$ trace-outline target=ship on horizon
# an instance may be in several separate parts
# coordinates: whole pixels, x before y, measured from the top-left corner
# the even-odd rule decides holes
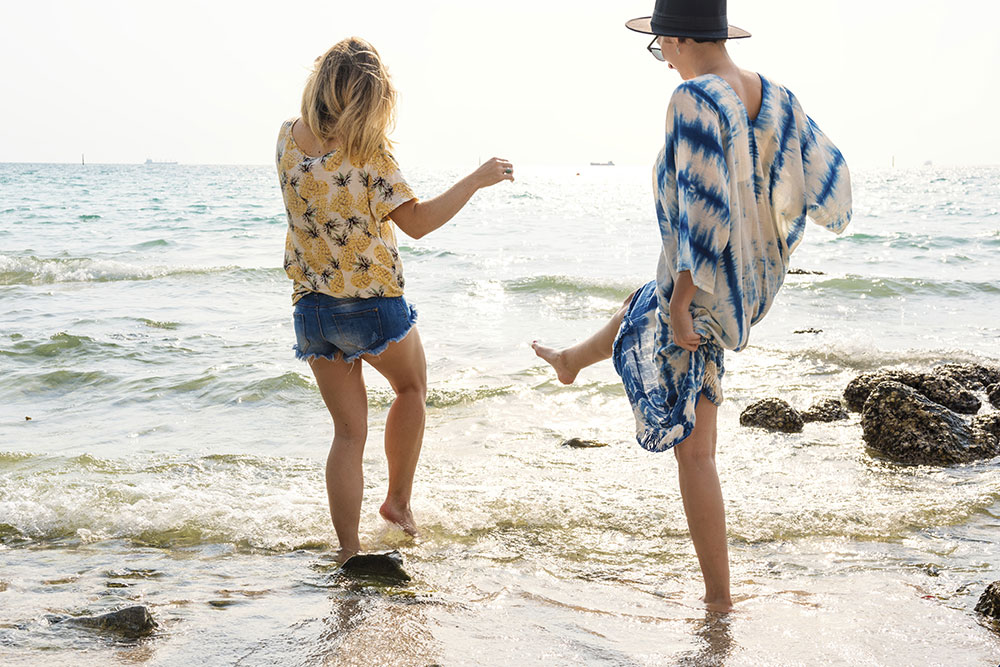
[[[610,161],[604,162],[592,162],[591,161],[590,166],[615,166],[613,161],[608,160]]]
[[[147,158],[144,164],[147,165],[174,165],[179,164],[175,161],[155,161],[150,158]]]

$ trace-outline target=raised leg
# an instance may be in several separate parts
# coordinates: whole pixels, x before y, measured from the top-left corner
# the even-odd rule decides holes
[[[402,341],[391,343],[383,353],[376,357],[366,356],[363,358],[388,380],[396,395],[388,414],[385,431],[385,451],[388,463],[389,476],[387,497],[379,512],[386,520],[398,525],[410,535],[416,535],[416,524],[411,511],[410,502],[414,475],[422,445],[425,423],[425,408],[427,385],[425,356],[419,334],[415,326]]]
[[[689,529],[703,575],[705,586],[704,602],[711,611],[731,611],[730,578],[724,502],[715,462],[717,435],[717,407],[702,394],[697,402],[695,427],[689,437],[677,445],[674,451],[678,464],[679,485]]]
[[[334,421],[334,436],[326,464],[326,482],[330,514],[340,545],[339,560],[343,561],[360,550],[358,533],[363,492],[363,454],[367,433],[367,396],[360,362],[353,364],[317,358],[310,363],[322,396]]]
[[[596,332],[588,338],[570,347],[559,350],[541,345],[536,341],[531,343],[536,355],[548,363],[556,370],[558,379],[564,384],[572,384],[581,369],[611,357],[615,338],[621,326],[622,321],[635,292],[626,298],[622,307]]]

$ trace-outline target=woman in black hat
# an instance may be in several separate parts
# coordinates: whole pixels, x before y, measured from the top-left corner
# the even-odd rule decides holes
[[[737,65],[728,54],[726,40],[749,37],[749,32],[728,25],[725,0],[657,0],[653,15],[628,21],[627,28],[654,36],[647,49],[685,80],[674,90],[667,113],[665,144],[654,167],[655,204],[663,245],[656,279],[635,292],[606,327],[586,341],[560,351],[534,344],[535,352],[555,368],[560,380],[570,384],[582,367],[613,356],[636,416],[638,441],[647,451],[675,450],[683,505],[705,583],[704,603],[712,610],[727,611],[732,607],[724,504],[715,463],[717,408],[722,401],[723,349],[740,351],[748,344],[750,328],[765,316],[787,273],[789,256],[801,240],[807,218],[839,234],[850,221],[852,211],[850,177],[842,155],[803,110],[789,90]]]

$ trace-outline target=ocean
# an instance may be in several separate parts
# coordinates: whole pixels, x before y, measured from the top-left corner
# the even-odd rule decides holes
[[[1000,460],[945,467],[893,465],[865,450],[857,414],[845,422],[807,424],[803,434],[776,434],[739,426],[739,412],[756,399],[778,395],[802,410],[821,398],[837,397],[855,374],[879,368],[927,369],[944,362],[1000,362],[1000,167],[855,170],[855,220],[840,238],[810,224],[783,291],[743,352],[726,354],[725,401],[719,412],[718,462],[727,511],[735,613],[720,618],[700,608],[701,577],[682,511],[673,455],[645,453],[635,442],[632,412],[610,361],[584,370],[573,385],[564,387],[530,349],[532,339],[561,348],[583,338],[605,321],[632,290],[654,277],[659,244],[648,167],[518,167],[518,181],[482,191],[450,224],[419,241],[399,236],[409,299],[418,309],[429,374],[427,430],[412,503],[422,536],[412,541],[377,518],[387,482],[381,432],[392,393],[368,367],[370,423],[361,542],[370,550],[399,549],[414,580],[405,585],[358,585],[338,576],[322,475],[333,428],[307,366],[294,358],[290,287],[281,267],[286,222],[273,166],[1,164],[0,186],[0,663],[20,664],[281,665],[867,665],[998,664],[1000,628],[972,612],[982,590],[1000,577]],[[101,613],[133,604],[146,605],[160,625],[154,637],[129,643],[50,622],[57,616]],[[439,194],[463,173],[403,170],[423,198]],[[560,444],[573,436],[608,446],[573,450]]]

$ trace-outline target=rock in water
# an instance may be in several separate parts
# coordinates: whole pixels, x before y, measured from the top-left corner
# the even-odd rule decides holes
[[[145,606],[132,606],[113,612],[97,616],[69,617],[60,622],[71,625],[89,628],[102,632],[112,633],[130,639],[136,639],[150,634],[155,631],[157,624]]]
[[[596,448],[609,446],[605,443],[591,440],[585,440],[578,438],[572,438],[565,441],[561,444],[562,447],[577,448]]]
[[[1000,619],[1000,581],[995,581],[988,586],[977,603],[974,611],[996,619]]]
[[[996,438],[1000,442],[1000,412],[992,412],[973,418],[971,425],[973,429],[980,429]]]
[[[774,398],[767,398],[756,402],[747,407],[740,415],[740,423],[745,426],[755,426],[771,430],[789,433],[797,433],[803,430],[803,418],[792,406],[782,399]]]
[[[1000,382],[987,388],[987,392],[989,400],[991,404],[994,408],[1000,409]]]
[[[839,399],[824,399],[801,414],[803,422],[831,422],[841,420],[849,419],[849,414]]]
[[[897,382],[912,388],[925,397],[955,412],[966,414],[974,414],[979,411],[982,402],[949,375],[899,370],[882,370],[860,375],[850,382],[844,392],[844,397],[849,409],[856,412],[862,411],[869,396],[878,385],[884,382]]]
[[[967,364],[947,363],[933,369],[934,373],[947,376],[954,380],[967,389],[974,391],[980,391],[985,389],[989,386],[1000,382],[1000,368],[981,364]]]
[[[410,576],[404,569],[402,556],[398,551],[394,550],[389,552],[364,554],[356,554],[343,563],[340,569],[342,573],[353,577],[370,578],[391,582],[403,582],[412,580]]]
[[[961,416],[921,395],[917,390],[898,382],[888,381],[880,383],[868,397],[862,413],[863,437],[868,446],[882,455],[898,463],[939,465],[968,462],[993,457],[1000,453],[997,438],[985,430],[986,422],[968,425]]]

